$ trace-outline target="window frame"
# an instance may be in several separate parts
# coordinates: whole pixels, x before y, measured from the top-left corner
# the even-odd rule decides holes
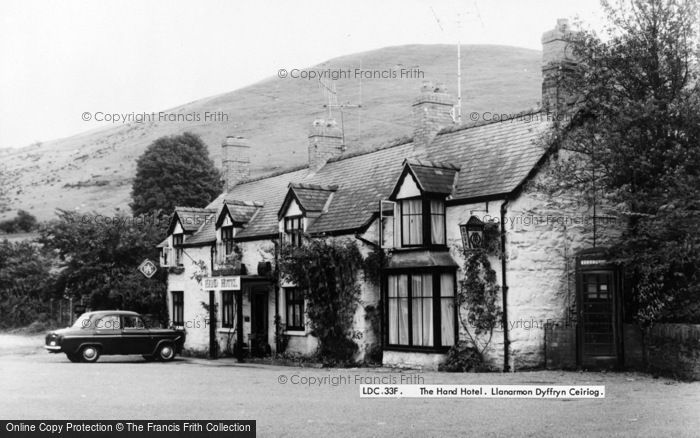
[[[382,294],[384,302],[382,316],[382,323],[386,329],[384,333],[384,348],[387,350],[400,351],[445,352],[453,345],[442,345],[442,313],[441,309],[442,299],[451,297],[443,297],[441,289],[440,278],[442,274],[451,274],[453,279],[453,293],[452,297],[454,306],[453,319],[453,328],[454,332],[453,339],[456,344],[459,340],[459,333],[457,303],[457,267],[434,267],[432,268],[406,268],[386,271],[383,275],[382,284],[384,290]],[[432,285],[433,333],[432,346],[413,345],[413,305],[412,276],[417,275],[421,276],[429,273],[432,277]],[[390,337],[388,284],[390,276],[400,276],[407,275],[407,288],[406,297],[408,305],[408,316],[407,334],[408,344],[390,344]]]
[[[447,245],[447,238],[446,221],[447,207],[444,197],[425,193],[419,196],[396,199],[399,205],[400,240],[401,248],[445,248]],[[405,242],[404,237],[405,233],[404,222],[404,201],[421,200],[421,215],[414,214],[408,216],[420,216],[422,223],[421,222],[422,237],[421,242],[416,244],[410,244]],[[432,220],[433,216],[442,216],[442,223],[444,243],[433,243],[432,228]],[[437,201],[442,203],[443,207],[443,213],[439,214],[433,214],[431,206],[431,201]]]
[[[184,243],[184,233],[173,234],[173,246],[175,249],[175,262],[176,266],[183,266],[183,257],[184,251],[183,247]]]
[[[401,247],[408,248],[425,246],[426,239],[425,228],[425,202],[423,196],[412,197],[399,199],[400,211],[401,237],[400,235]],[[409,214],[408,216],[419,216],[421,221],[420,227],[422,234],[420,243],[415,244],[405,243],[404,238],[405,234],[404,217],[408,215],[404,213],[404,203],[406,202],[420,200],[421,210],[420,214]]]
[[[292,246],[297,247],[301,247],[302,243],[302,238],[304,231],[304,215],[296,215],[294,216],[288,216],[284,217],[284,231],[288,243]],[[291,228],[289,225],[295,221],[298,221],[298,228]]]
[[[439,197],[427,197],[427,204],[429,208],[428,215],[428,222],[430,233],[429,246],[433,247],[442,246],[446,246],[447,242],[446,219],[447,207],[445,203],[445,200]],[[442,216],[443,239],[442,243],[433,243],[432,226],[432,220],[433,216]],[[434,201],[440,202],[442,205],[442,213],[433,213],[431,204]]]
[[[236,299],[235,292],[231,290],[221,290],[221,328],[226,328],[230,329],[235,328],[236,318]]]
[[[285,297],[285,331],[306,331],[305,310],[305,301],[303,291],[297,287],[284,287]],[[301,326],[293,325],[289,322],[294,320],[295,313],[294,306],[299,306],[299,319]],[[299,294],[292,299],[291,300],[290,295],[295,295]],[[290,315],[290,307],[292,310],[292,315]]]
[[[172,323],[175,326],[184,326],[184,291],[171,291],[171,301]],[[180,320],[176,320],[179,316]],[[178,313],[177,308],[180,308]]]
[[[233,225],[227,226],[221,226],[221,240],[223,244],[224,250],[224,256],[229,256],[234,253],[235,241],[234,242],[235,231]]]

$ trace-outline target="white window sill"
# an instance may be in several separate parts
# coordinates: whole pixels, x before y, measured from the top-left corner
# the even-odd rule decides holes
[[[308,335],[307,331],[303,330],[286,330],[285,332],[284,330],[284,335],[301,337],[306,336]]]
[[[220,333],[232,334],[236,332],[236,329],[232,327],[233,328],[217,328],[217,332]]]

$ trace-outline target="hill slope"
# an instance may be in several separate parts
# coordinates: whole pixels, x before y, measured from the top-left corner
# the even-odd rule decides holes
[[[251,142],[251,173],[255,175],[306,162],[307,130],[314,119],[327,117],[325,97],[317,81],[274,77],[235,91],[195,101],[167,111],[169,113],[200,114],[200,122],[152,122],[118,125],[19,149],[0,150],[0,160],[7,168],[9,210],[0,212],[0,216],[8,216],[20,208],[30,211],[41,220],[52,218],[55,208],[97,210],[110,214],[115,208],[128,209],[136,159],[152,141],[161,136],[177,134],[187,130],[198,133],[209,146],[212,157],[218,162],[221,142],[226,135],[245,135]],[[336,58],[314,67],[318,69],[332,68],[378,70],[419,68],[424,74],[424,79],[341,79],[336,82],[339,103],[362,106],[345,108],[342,119],[349,151],[370,147],[397,137],[411,134],[411,103],[418,93],[423,80],[443,81],[451,93],[455,93],[455,47],[446,45],[411,45],[385,48]],[[500,46],[464,46],[462,50],[463,108],[464,120],[468,121],[470,112],[511,113],[534,107],[540,99],[540,51]],[[220,111],[229,116],[225,122],[203,120],[204,111]],[[333,116],[340,122],[337,110]]]

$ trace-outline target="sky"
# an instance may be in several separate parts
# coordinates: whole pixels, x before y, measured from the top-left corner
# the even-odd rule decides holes
[[[137,113],[164,110],[202,98],[234,90],[275,75],[279,69],[305,68],[339,56],[390,46],[413,44],[493,44],[541,49],[541,33],[554,27],[557,18],[580,18],[594,28],[599,27],[603,17],[597,0],[403,0],[301,1],[149,0],[62,0],[4,0],[0,4],[0,147],[18,147],[68,136],[103,126],[98,122],[81,120],[82,112]]]

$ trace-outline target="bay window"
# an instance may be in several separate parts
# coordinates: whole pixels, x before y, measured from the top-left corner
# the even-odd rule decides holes
[[[386,317],[388,330],[387,337],[387,342],[390,347],[413,348],[421,349],[434,348],[438,349],[454,345],[456,337],[455,289],[454,271],[445,272],[438,270],[422,272],[410,272],[387,275],[387,293]]]

